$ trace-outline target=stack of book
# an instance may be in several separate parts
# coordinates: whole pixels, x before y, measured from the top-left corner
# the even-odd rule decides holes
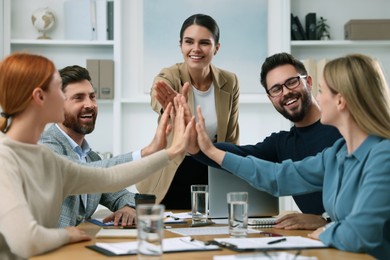
[[[305,30],[301,23],[298,17],[291,14],[291,39],[294,40],[316,40],[318,39],[317,32],[317,28],[316,13],[308,13],[305,18]]]

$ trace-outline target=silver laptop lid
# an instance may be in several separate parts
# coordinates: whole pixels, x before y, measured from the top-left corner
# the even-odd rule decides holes
[[[274,216],[279,214],[279,199],[265,192],[256,189],[240,178],[224,170],[211,167],[208,168],[209,201],[209,218],[227,218],[228,214],[227,197],[228,192],[244,191],[248,192],[249,197],[248,200],[248,217],[267,217]]]

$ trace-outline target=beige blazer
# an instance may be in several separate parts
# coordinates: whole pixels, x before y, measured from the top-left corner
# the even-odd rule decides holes
[[[223,70],[211,65],[211,71],[213,78],[217,118],[217,142],[229,142],[239,144],[239,126],[238,122],[239,110],[239,84],[236,75],[230,72]],[[140,193],[155,194],[157,203],[160,203],[168,190],[177,169],[185,157],[178,158],[160,171],[136,185],[137,188]],[[155,78],[153,84],[157,81],[163,80],[178,92],[181,92],[182,87],[185,82],[191,82],[190,77],[186,63],[178,63],[168,68],[164,68]],[[160,120],[163,110],[158,101],[154,97],[153,88],[152,86],[151,97],[151,103],[152,109],[158,113]],[[191,87],[188,94],[188,104],[193,115],[194,113],[194,95]]]

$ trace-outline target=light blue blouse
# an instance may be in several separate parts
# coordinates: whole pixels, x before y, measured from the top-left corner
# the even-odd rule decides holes
[[[286,160],[281,163],[272,163],[251,156],[243,157],[227,152],[222,163],[222,167],[243,179],[258,189],[264,190],[276,196],[295,195],[323,190],[323,200],[326,211],[334,222],[328,226],[326,230],[321,233],[320,238],[326,245],[347,251],[368,253],[380,259],[390,259],[390,140],[370,135],[352,154],[348,154],[344,139],[337,140],[333,146],[314,156],[308,157],[301,161],[297,162]]]

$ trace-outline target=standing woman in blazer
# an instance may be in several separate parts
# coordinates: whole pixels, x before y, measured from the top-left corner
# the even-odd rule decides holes
[[[207,124],[208,134],[213,142],[224,142],[239,143],[239,127],[238,123],[239,107],[239,85],[236,74],[223,70],[212,65],[213,58],[219,50],[220,46],[219,39],[220,33],[218,25],[212,17],[202,14],[194,14],[185,20],[180,31],[180,48],[184,59],[184,63],[178,63],[168,68],[164,68],[155,78],[151,92],[151,106],[159,115],[159,120],[168,103],[172,101],[177,93],[182,93],[187,97],[189,106],[193,115],[198,104],[204,112]],[[142,193],[152,193],[157,195],[157,202],[161,202],[171,209],[189,209],[191,204],[190,189],[190,184],[207,184],[207,166],[201,164],[189,156],[178,159],[173,163],[166,167],[159,173],[154,175],[141,183],[137,183],[137,189]]]

